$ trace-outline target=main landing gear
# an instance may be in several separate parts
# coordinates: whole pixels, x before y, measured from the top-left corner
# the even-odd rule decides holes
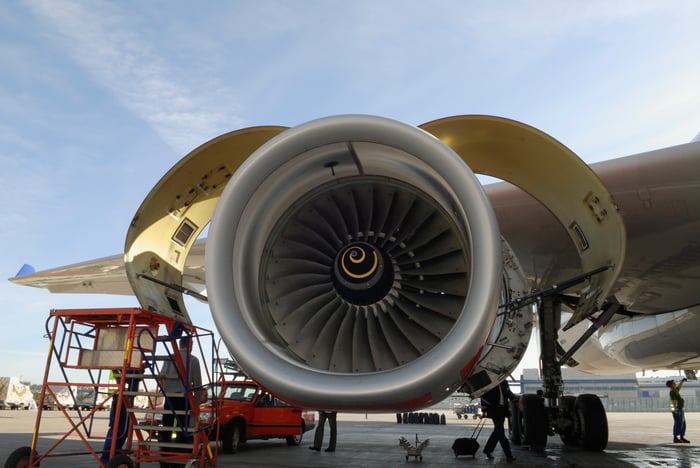
[[[583,394],[576,397],[570,396],[561,396],[558,406],[546,406],[545,399],[541,394],[524,394],[511,404],[510,436],[512,444],[530,446],[533,451],[543,451],[547,443],[547,437],[558,433],[563,443],[568,446],[579,446],[585,450],[592,451],[602,451],[606,448],[608,440],[608,426],[605,410],[598,396],[593,394]]]
[[[548,436],[559,435],[563,443],[568,446],[578,446],[589,451],[602,451],[606,448],[608,440],[608,425],[605,410],[602,403],[597,395],[587,394],[576,396],[564,396],[562,390],[561,365],[567,362],[584,341],[597,329],[608,322],[617,309],[615,305],[606,306],[588,330],[571,349],[566,352],[559,347],[557,334],[561,323],[561,304],[570,302],[572,298],[559,294],[564,288],[555,288],[533,295],[539,303],[538,312],[541,349],[541,360],[543,379],[543,390],[533,394],[524,394],[511,403],[510,436],[513,445],[527,445],[534,451],[544,451]],[[583,275],[570,281],[580,282],[585,280],[589,275]]]

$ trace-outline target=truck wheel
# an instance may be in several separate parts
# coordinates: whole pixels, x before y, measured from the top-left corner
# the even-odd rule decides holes
[[[5,463],[5,468],[24,468],[29,466],[30,457],[32,453],[31,447],[25,446],[17,449],[10,454]],[[34,458],[38,455],[36,451],[34,451]]]
[[[107,463],[106,468],[134,468],[133,462],[129,456],[122,454],[118,454]]]
[[[302,433],[298,435],[288,436],[286,437],[286,441],[287,445],[292,446],[297,446],[301,444],[303,436],[303,431]]]
[[[222,445],[222,452],[229,454],[237,453],[238,449],[240,445],[241,435],[241,426],[236,423],[229,423],[222,431],[221,435]]]
[[[547,416],[542,398],[534,394],[527,394],[520,397],[521,407],[520,422],[521,444],[528,445],[538,450],[544,449],[547,441]]]
[[[602,451],[606,448],[608,440],[608,425],[605,410],[601,401],[596,395],[590,394],[584,394],[577,397],[575,403],[575,412],[580,427],[579,440],[582,448],[589,451]]]

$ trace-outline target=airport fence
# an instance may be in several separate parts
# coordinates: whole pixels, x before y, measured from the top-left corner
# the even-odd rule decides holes
[[[668,397],[662,398],[651,398],[647,397],[643,398],[614,398],[608,397],[601,400],[607,412],[670,412],[670,403]],[[695,412],[700,411],[700,406],[697,397],[684,397],[685,409],[686,412]]]
[[[670,405],[668,397],[647,397],[633,398],[629,397],[623,398],[602,396],[601,401],[607,412],[670,412]],[[469,404],[472,400],[465,394],[460,394],[457,396],[451,396],[430,408],[435,411],[453,411],[455,404]],[[700,399],[696,397],[684,397],[685,407],[685,412],[700,412]]]

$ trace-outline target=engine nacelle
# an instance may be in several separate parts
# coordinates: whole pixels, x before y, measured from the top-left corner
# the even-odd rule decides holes
[[[496,220],[479,182],[461,158],[440,141],[420,129],[383,118],[364,116],[342,116],[322,119],[288,130],[263,145],[238,169],[222,193],[213,218],[206,247],[207,290],[216,325],[233,356],[252,377],[287,400],[309,407],[348,410],[362,410],[422,407],[441,400],[458,388],[477,362],[495,320],[502,280],[501,244]]]
[[[577,247],[584,272],[605,264],[614,267],[587,280],[573,320],[580,320],[601,304],[620,268],[625,232],[607,191],[589,168],[564,146],[537,130],[517,122],[488,116],[457,116],[430,122],[418,128],[387,119],[368,116],[339,116],[317,120],[292,129],[281,127],[255,127],[238,130],[211,140],[189,154],[163,177],[139,208],[126,235],[125,272],[142,307],[188,322],[181,286],[203,280],[185,277],[185,259],[205,226],[212,221],[206,245],[206,288],[217,330],[244,371],[282,398],[309,408],[368,411],[406,410],[424,407],[443,399],[464,384],[476,396],[505,378],[520,361],[530,335],[530,311],[513,309],[499,313],[499,305],[527,292],[527,282],[508,243],[501,238],[493,210],[472,169],[515,183],[544,203],[564,227]]]

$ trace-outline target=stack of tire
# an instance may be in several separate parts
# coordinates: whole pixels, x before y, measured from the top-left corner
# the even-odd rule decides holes
[[[397,424],[432,424],[436,425],[441,424],[446,424],[446,418],[444,414],[420,412],[412,412],[408,413],[396,413]]]

